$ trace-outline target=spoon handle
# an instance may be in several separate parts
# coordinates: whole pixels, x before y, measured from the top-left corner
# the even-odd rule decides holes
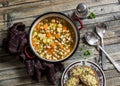
[[[101,51],[102,58],[101,56],[101,61],[103,70],[106,70],[107,69],[106,62],[106,57],[104,53],[102,52]],[[103,37],[101,37],[101,45],[104,50],[104,44]]]
[[[119,73],[120,71],[120,66],[114,59],[110,57],[108,53],[100,46],[98,44],[98,46],[106,55],[111,62],[117,70]]]

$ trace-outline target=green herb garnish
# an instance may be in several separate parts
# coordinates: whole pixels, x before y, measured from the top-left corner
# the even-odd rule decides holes
[[[89,15],[90,20],[91,19],[96,18],[96,17],[95,13],[91,12]]]
[[[89,50],[87,50],[84,52],[84,56],[86,56],[91,55],[91,51]]]

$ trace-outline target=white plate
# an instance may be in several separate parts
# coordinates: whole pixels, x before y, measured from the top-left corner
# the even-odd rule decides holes
[[[66,79],[67,81],[69,77],[68,74],[69,70],[74,67],[78,65],[83,65],[91,67],[96,71],[98,79],[100,82],[100,86],[106,86],[106,80],[105,75],[102,69],[95,63],[90,61],[85,61],[82,60],[75,62],[71,64],[68,66],[67,67],[64,71],[62,75],[61,82],[61,86],[66,86],[64,85],[66,81]]]

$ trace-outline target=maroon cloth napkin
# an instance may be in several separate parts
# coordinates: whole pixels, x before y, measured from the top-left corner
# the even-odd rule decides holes
[[[57,70],[61,71],[61,73],[64,69],[64,68],[63,64],[59,63],[50,63],[44,62],[40,60],[39,61],[36,57],[32,59],[27,58],[27,57],[24,53],[24,49],[25,45],[28,45],[27,41],[28,42],[25,30],[25,25],[21,22],[13,24],[13,26],[9,28],[8,29],[8,34],[6,38],[4,39],[3,40],[3,45],[4,47],[10,54],[15,55],[18,57],[19,57],[20,61],[22,61],[26,66],[28,74],[32,79],[40,81],[42,75],[46,75],[48,82],[54,85],[55,83],[55,74]],[[31,50],[30,53],[32,53]]]

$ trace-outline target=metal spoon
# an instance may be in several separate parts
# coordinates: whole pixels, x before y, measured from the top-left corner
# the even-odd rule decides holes
[[[97,25],[96,28],[96,33],[97,33],[101,40],[101,45],[104,50],[104,43],[103,39],[105,31],[106,31],[107,27],[104,23],[101,23]],[[106,62],[106,57],[102,51],[101,56],[102,54],[101,59],[101,63],[103,70],[106,70],[107,69]]]
[[[92,32],[88,32],[87,34],[86,32],[85,39],[88,43],[89,44],[91,45],[98,46],[98,48],[100,48],[108,58],[110,61],[114,66],[117,70],[119,73],[120,71],[120,67],[118,63],[112,58],[111,58],[105,50],[100,46],[98,42],[99,42],[98,38],[96,34]]]

